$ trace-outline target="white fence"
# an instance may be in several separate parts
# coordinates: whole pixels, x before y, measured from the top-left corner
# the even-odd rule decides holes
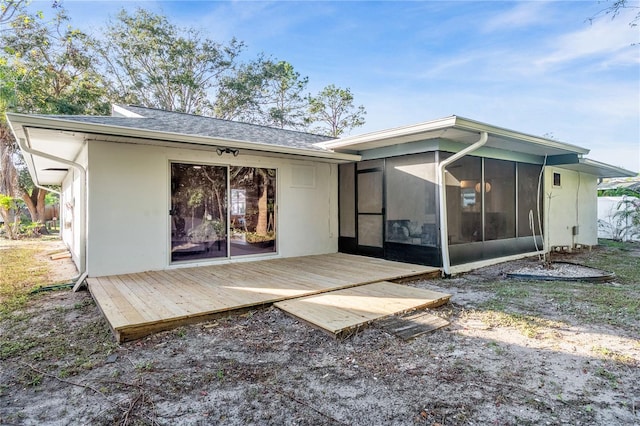
[[[629,197],[598,197],[598,238],[612,239],[626,241],[640,241],[640,228],[632,226],[632,220],[630,216],[618,213],[624,209],[624,205],[620,206],[623,200],[636,200],[640,204],[640,199],[636,199]]]

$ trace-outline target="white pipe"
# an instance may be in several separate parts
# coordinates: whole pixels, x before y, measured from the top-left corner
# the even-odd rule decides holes
[[[445,170],[446,166],[485,145],[488,139],[488,133],[484,131],[480,133],[480,138],[478,141],[448,158],[438,164],[437,173],[437,177],[439,189],[439,203],[440,229],[442,260],[443,274],[448,277],[451,273],[450,270],[451,266],[450,263],[448,237],[447,206],[446,208],[446,185]]]
[[[85,167],[78,163],[43,152],[34,149],[28,146],[24,139],[16,137],[19,146],[22,151],[32,155],[44,158],[70,166],[79,171],[81,175],[81,196],[83,208],[82,214],[80,218],[80,238],[81,242],[80,247],[80,256],[79,275],[71,279],[76,282],[73,290],[76,291],[87,276],[87,222],[86,218],[87,212],[87,206],[86,202],[87,188],[86,182],[87,174]],[[25,137],[29,138],[28,128],[24,128]],[[34,182],[40,188],[46,189],[35,182]]]

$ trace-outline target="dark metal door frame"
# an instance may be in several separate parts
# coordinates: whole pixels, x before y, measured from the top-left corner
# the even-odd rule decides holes
[[[367,168],[359,170],[356,163],[356,168],[354,176],[355,180],[355,210],[356,220],[355,222],[356,230],[357,250],[359,254],[381,258],[385,258],[385,252],[384,248],[385,244],[386,202],[386,190],[385,186],[386,178],[384,169],[386,161],[382,159],[383,163],[382,166]],[[381,199],[381,208],[379,212],[360,212],[360,189],[358,184],[358,180],[359,175],[369,173],[381,173],[381,187],[379,188]],[[381,242],[380,247],[360,244],[361,237],[360,234],[360,216],[380,216],[381,220],[380,228],[381,238]]]

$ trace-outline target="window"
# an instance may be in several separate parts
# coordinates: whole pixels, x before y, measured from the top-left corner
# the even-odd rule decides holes
[[[555,173],[554,171],[553,176],[553,186],[559,187],[560,185],[561,187],[561,177],[560,173]]]
[[[482,198],[482,159],[478,157],[466,156],[456,161],[448,166],[445,178],[446,183],[448,234],[449,244],[460,244],[474,242],[483,240],[482,217],[483,211]]]
[[[484,213],[485,225],[485,240],[491,240],[511,238],[516,237],[516,171],[515,162],[491,159],[484,159],[485,177],[484,191],[485,209]]]
[[[391,158],[386,161],[386,202],[387,208],[386,215],[386,242],[425,246],[437,246],[438,234],[436,219],[436,187],[435,182],[436,174],[435,153],[422,154]]]
[[[518,202],[517,212],[518,220],[518,226],[517,237],[529,237],[540,232],[539,226],[541,225],[538,219],[538,208],[542,209],[542,193],[538,199],[538,183],[541,170],[541,165],[522,163],[518,163],[518,184],[517,188]]]
[[[246,189],[231,189],[231,214],[239,216],[244,215],[246,211]]]
[[[508,239],[516,237],[531,237],[533,233],[529,223],[534,222],[536,235],[540,233],[538,221],[538,204],[542,205],[542,197],[538,198],[538,180],[542,166],[531,164],[468,156],[457,161],[448,166],[446,175],[447,193],[447,208],[449,243],[453,245],[475,242]]]

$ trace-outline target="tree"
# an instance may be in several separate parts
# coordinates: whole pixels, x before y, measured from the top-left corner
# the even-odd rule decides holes
[[[251,123],[281,128],[300,129],[305,126],[306,101],[303,94],[308,82],[308,77],[302,77],[291,64],[285,61],[277,61],[261,56],[254,61],[241,65],[236,74],[227,76],[222,82],[215,105],[215,115],[221,118],[238,120]]]
[[[29,16],[26,12],[26,7],[33,1],[29,0],[0,0],[0,32],[5,29],[10,29],[13,23],[19,20],[29,19]],[[55,9],[61,6],[59,0],[51,0],[51,7]],[[42,12],[38,12],[38,16],[42,17]]]
[[[633,27],[637,26],[640,19],[640,6],[637,2],[633,2],[628,0],[613,0],[608,6],[590,18],[588,18],[588,22],[592,22],[596,19],[602,16],[611,16],[611,19],[614,19],[619,16],[619,14],[625,10],[635,10],[637,11],[634,18],[629,22],[629,26]]]
[[[342,89],[332,84],[327,86],[314,97],[309,95],[308,99],[309,107],[309,114],[307,121],[310,126],[318,124],[313,130],[319,133],[334,137],[337,137],[357,127],[364,125],[365,121],[364,117],[366,113],[364,106],[355,107],[353,103],[354,99],[350,89]]]
[[[114,97],[122,102],[139,104],[166,110],[209,115],[213,109],[208,95],[218,86],[220,80],[235,68],[237,57],[245,45],[234,39],[225,45],[203,38],[198,31],[191,28],[180,30],[165,17],[140,8],[132,15],[123,9],[118,15],[115,21],[110,23],[106,29],[105,40],[97,50],[103,61],[103,74],[107,77]]]
[[[59,7],[53,21],[46,22],[41,13],[31,14],[22,8],[16,12],[21,17],[10,21],[10,30],[0,34],[0,39],[4,47],[0,55],[0,93],[2,97],[0,104],[0,151],[2,155],[0,175],[4,195],[21,197],[29,210],[33,222],[44,222],[44,211],[46,191],[34,185],[23,162],[15,141],[4,120],[5,112],[9,110],[26,113],[69,114],[106,114],[109,110],[105,87],[101,84],[102,78],[95,72],[95,60],[85,52],[89,51],[90,39],[82,32],[69,26],[69,20],[64,10]]]

